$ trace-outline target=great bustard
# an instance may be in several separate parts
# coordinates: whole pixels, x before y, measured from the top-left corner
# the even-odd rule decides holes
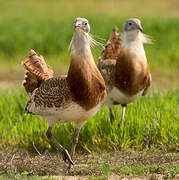
[[[30,100],[27,104],[26,109],[26,113],[30,113],[42,116],[48,123],[49,127],[46,134],[49,140],[51,140],[57,147],[62,154],[64,162],[68,161],[70,165],[74,163],[72,159],[75,152],[75,149],[78,142],[78,138],[80,131],[86,120],[87,120],[96,114],[100,110],[104,103],[106,95],[105,84],[104,80],[99,71],[95,63],[90,49],[90,45],[94,42],[90,35],[88,34],[90,30],[90,26],[87,19],[83,18],[76,18],[74,25],[74,34],[71,43],[71,58],[70,65],[67,76],[59,77],[54,79],[52,69],[46,64],[42,57],[38,57],[34,51],[30,51],[30,59],[23,62],[26,69],[26,76],[24,84],[26,90],[30,95]],[[72,143],[71,156],[65,148],[56,141],[52,134],[52,127],[57,123],[62,123],[71,122],[76,121],[76,129],[74,134]],[[29,82],[32,80],[34,82]]]
[[[124,33],[123,42],[120,38],[116,28],[114,28],[112,33],[111,38],[105,48],[99,60],[98,67],[104,79],[106,84],[107,94],[106,102],[109,108],[110,114],[110,119],[112,123],[114,121],[114,117],[112,107],[112,105],[121,104],[122,106],[122,112],[121,119],[119,125],[124,118],[126,105],[136,100],[140,96],[146,94],[148,89],[150,86],[152,81],[144,48],[142,43],[150,43],[151,41],[147,36],[142,33],[143,31],[140,20],[136,19],[128,19],[124,26]]]

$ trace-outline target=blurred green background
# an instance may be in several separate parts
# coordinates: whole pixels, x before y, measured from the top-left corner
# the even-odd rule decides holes
[[[8,0],[4,1],[0,0],[0,87],[5,88],[16,85],[16,87],[21,87],[21,82],[24,76],[24,70],[20,62],[28,57],[28,52],[31,48],[44,56],[48,64],[50,64],[54,69],[57,75],[66,73],[68,69],[70,52],[68,48],[73,34],[73,22],[76,17],[84,17],[88,19],[91,26],[91,32],[96,38],[98,40],[105,44],[109,38],[111,30],[114,25],[117,25],[121,33],[122,32],[123,24],[128,18],[133,17],[141,19],[144,32],[152,37],[154,41],[153,45],[145,45],[145,48],[152,73],[153,79],[153,89],[177,88],[179,84],[179,12],[179,4],[178,0],[132,0],[89,0],[91,1],[83,0],[68,0],[64,1],[60,0],[28,0],[24,1],[20,0]],[[94,49],[93,53],[96,63],[101,52],[100,48],[99,50]]]

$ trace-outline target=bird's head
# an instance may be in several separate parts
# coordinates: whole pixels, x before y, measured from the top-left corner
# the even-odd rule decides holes
[[[90,31],[90,26],[87,19],[83,18],[79,18],[79,17],[75,19],[74,28],[75,32],[82,32],[89,33]]]
[[[132,19],[128,19],[126,23],[124,25],[124,31],[127,32],[133,32],[131,31],[136,32],[140,32],[138,31],[143,32],[143,27],[142,29],[141,23],[139,19],[131,18]]]
[[[151,44],[152,43],[152,39],[147,35],[143,33],[143,28],[142,28],[140,20],[135,18],[132,18],[128,19],[126,23],[124,25],[124,37],[125,43],[128,42],[126,43],[136,40],[138,42],[140,41],[142,43],[147,43]]]
[[[72,40],[70,44],[70,49],[72,46],[72,49],[82,49],[84,51],[85,49],[89,49],[91,47],[96,47],[101,46],[102,48],[102,44],[94,39],[92,35],[88,32],[90,32],[90,26],[87,19],[78,17],[78,18],[75,19],[74,28],[74,34]]]

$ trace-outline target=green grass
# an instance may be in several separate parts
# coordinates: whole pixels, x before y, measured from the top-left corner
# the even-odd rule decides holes
[[[56,20],[47,20],[36,18],[35,20],[19,19],[3,19],[0,23],[0,30],[1,34],[0,39],[0,65],[5,68],[9,69],[9,66],[13,66],[18,69],[22,68],[20,65],[21,60],[26,59],[28,55],[28,51],[32,48],[36,50],[39,53],[45,56],[45,58],[50,65],[59,69],[61,65],[69,66],[69,58],[70,52],[68,51],[68,47],[73,34],[73,30],[72,26],[75,18],[71,18]],[[154,45],[145,45],[145,47],[150,66],[153,70],[158,68],[162,71],[166,71],[170,72],[177,71],[179,67],[179,51],[176,50],[179,49],[178,39],[179,41],[179,36],[178,32],[179,26],[179,19],[175,18],[142,18],[142,24],[144,28],[144,32],[150,35],[154,40]],[[104,44],[108,40],[112,27],[116,24],[119,28],[120,32],[122,32],[122,27],[126,19],[121,17],[117,18],[105,17],[103,21],[101,17],[90,16],[86,18],[88,18],[91,25],[91,33],[101,38],[105,39]],[[96,62],[101,52],[101,50],[94,50],[93,52]],[[16,26],[13,26],[15,22]]]
[[[151,16],[178,17],[179,15],[178,8],[179,10],[178,1],[176,0],[159,0],[157,1],[153,0],[147,1],[149,0],[133,0],[135,1],[128,0],[124,1],[114,0],[109,1],[107,0],[93,0],[89,1],[85,0],[84,1],[78,0],[75,1],[71,0],[66,1],[58,0],[48,1],[50,0],[40,0],[38,1],[34,0],[28,1],[16,0],[12,1],[8,0],[6,1],[1,1],[1,9],[2,18],[7,17],[29,18],[33,18],[40,17],[40,18],[61,19],[68,17],[95,15],[116,17],[123,16]]]
[[[119,28],[120,32],[122,32],[124,22],[130,17],[136,17],[141,19],[144,32],[149,35],[154,39],[154,44],[145,46],[151,69],[159,69],[162,71],[177,71],[179,67],[179,50],[179,43],[178,45],[179,36],[178,32],[179,26],[179,20],[178,16],[172,16],[172,12],[178,12],[177,0],[165,1],[157,1],[152,0],[149,5],[147,1],[142,3],[138,0],[134,1],[121,1],[113,0],[109,2],[105,0],[82,2],[78,0],[74,1],[71,0],[62,2],[55,0],[53,2],[46,0],[37,2],[33,0],[28,2],[19,0],[0,2],[0,8],[1,12],[0,21],[0,69],[12,69],[21,71],[20,61],[27,58],[28,52],[31,48],[35,49],[38,53],[43,54],[50,65],[57,69],[69,65],[69,54],[68,47],[73,34],[73,27],[72,27],[75,17],[85,17],[89,20],[91,27],[91,33],[101,38],[105,39],[104,44],[108,40],[112,27],[116,24]],[[94,55],[96,62],[101,51],[94,50]]]
[[[149,35],[154,39],[154,45],[145,45],[145,48],[147,56],[152,72],[159,72],[159,74],[167,74],[167,76],[173,75],[177,80],[179,65],[179,51],[176,50],[179,49],[179,36],[178,32],[179,26],[179,13],[177,0],[165,1],[160,0],[156,2],[155,0],[148,1],[146,0],[142,2],[138,0],[133,1],[127,0],[125,2],[116,0],[106,1],[108,0],[88,1],[81,2],[80,0],[74,1],[70,0],[66,1],[60,1],[54,0],[53,2],[46,0],[39,0],[37,3],[35,0],[29,1],[14,0],[14,1],[9,0],[5,2],[0,2],[0,11],[1,9],[0,23],[0,80],[8,80],[3,77],[8,77],[8,72],[15,71],[21,74],[24,72],[22,66],[20,65],[21,61],[27,58],[29,50],[33,48],[40,54],[44,56],[48,64],[50,64],[58,74],[67,72],[67,68],[69,64],[70,51],[68,49],[73,33],[73,25],[75,17],[85,17],[88,19],[91,26],[91,33],[96,36],[96,39],[101,38],[105,41],[98,39],[105,44],[107,41],[111,32],[112,27],[116,24],[119,28],[120,32],[122,32],[124,22],[131,17],[135,17],[141,19],[144,32]],[[93,53],[96,63],[102,50],[93,49]],[[19,75],[16,79],[20,79]]]
[[[81,131],[79,141],[78,150],[86,151],[90,152],[98,149],[115,150],[113,149],[124,150],[133,149],[139,150],[154,147],[158,149],[169,150],[179,150],[179,91],[175,90],[164,93],[150,93],[147,97],[143,97],[139,100],[132,104],[128,105],[125,119],[119,128],[117,128],[121,113],[121,107],[117,105],[114,109],[116,119],[113,125],[110,123],[108,110],[105,105],[99,113],[85,124]],[[28,98],[24,92],[25,91],[15,92],[17,91],[6,94],[1,94],[0,109],[0,133],[1,145],[5,144],[16,145],[29,149],[33,149],[33,141],[37,148],[41,149],[51,148],[45,134],[48,126],[46,121],[37,116],[31,115],[24,115],[24,108]],[[58,141],[67,148],[70,149],[72,137],[75,127],[75,123],[69,123],[65,124],[58,124],[54,127],[53,132]]]

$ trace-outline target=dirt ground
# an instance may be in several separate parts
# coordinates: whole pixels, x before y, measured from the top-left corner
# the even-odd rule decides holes
[[[173,89],[178,88],[179,80],[179,72],[167,73],[162,73],[158,71],[153,70],[152,73],[152,88],[156,90],[163,89],[161,90],[166,90],[166,86],[167,88],[168,89]],[[1,89],[14,88],[12,87],[18,88],[22,88],[22,82],[24,78],[24,71],[14,72],[15,71],[10,72],[6,71],[2,71],[1,73],[0,71],[0,91]],[[55,76],[59,76],[61,74],[55,74]],[[172,78],[172,82],[171,80]]]
[[[90,177],[107,177],[112,180],[121,179],[125,180],[132,179],[151,179],[155,173],[155,179],[165,179],[166,177],[165,170],[161,171],[160,169],[165,169],[166,167],[179,164],[179,157],[178,153],[168,153],[157,151],[140,152],[136,153],[132,152],[118,152],[120,151],[98,153],[86,154],[77,154],[75,157],[75,164],[69,171],[68,164],[63,163],[60,153],[55,152],[53,153],[46,150],[42,154],[38,152],[30,152],[22,150],[16,149],[11,150],[7,149],[0,150],[0,175],[5,175],[11,173],[24,175],[29,176],[40,176],[44,178],[51,177],[58,179],[68,179],[72,180],[81,179],[87,179]],[[132,177],[130,173],[125,171],[124,169],[120,169],[117,167],[124,167],[128,168],[137,166],[145,168],[146,166],[154,166],[152,171],[143,174],[134,171],[134,176]],[[179,176],[176,174],[174,179],[179,179]]]

